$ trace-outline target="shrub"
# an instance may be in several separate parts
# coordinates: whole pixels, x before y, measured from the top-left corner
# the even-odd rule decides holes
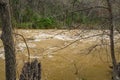
[[[47,17],[35,17],[33,21],[32,29],[33,28],[46,29],[56,28],[55,27],[56,23],[57,24],[55,20],[53,18]]]

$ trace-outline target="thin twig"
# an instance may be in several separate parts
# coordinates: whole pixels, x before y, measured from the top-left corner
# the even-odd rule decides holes
[[[30,52],[29,48],[27,44],[27,42],[23,35],[16,33],[12,33],[14,34],[22,37],[26,46],[28,53],[28,62],[30,62]]]
[[[52,52],[53,53],[57,52],[58,51],[62,50],[75,43],[81,40],[86,39],[97,36],[101,35],[102,34],[97,34],[95,35],[94,35],[82,38],[75,40],[67,45],[59,49]]]

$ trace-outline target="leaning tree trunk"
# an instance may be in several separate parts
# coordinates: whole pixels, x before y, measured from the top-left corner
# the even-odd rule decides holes
[[[1,14],[0,18],[1,16],[2,28],[2,33],[1,38],[3,42],[5,53],[5,64],[6,76],[6,80],[16,80],[16,61],[15,56],[16,58],[15,53],[14,41],[13,38],[12,33],[11,18],[10,11],[9,0],[0,0],[0,16]]]
[[[113,80],[120,80],[119,76],[118,75],[117,67],[117,63],[115,55],[115,51],[114,40],[114,31],[113,18],[112,5],[111,1],[109,0],[107,0],[108,8],[109,14],[109,18],[110,32],[110,43],[111,55],[113,67]]]

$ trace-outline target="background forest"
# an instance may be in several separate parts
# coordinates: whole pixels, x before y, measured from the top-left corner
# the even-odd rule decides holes
[[[106,20],[108,13],[106,10],[106,9],[101,8],[97,9],[89,9],[85,10],[83,9],[90,8],[91,8],[95,6],[106,6],[106,1],[102,0],[10,0],[12,15],[13,15],[12,19],[14,26],[17,26],[17,28],[34,28],[34,29],[38,28],[42,29],[58,28],[64,29],[62,28],[78,28],[79,26],[80,25],[87,26],[87,28],[96,28],[96,25],[100,24],[106,21]],[[118,0],[115,1],[118,3],[114,3],[114,16],[120,15],[120,4],[119,6],[120,1]],[[86,28],[85,26],[84,28]],[[82,10],[84,11],[81,11]],[[118,17],[117,18],[118,20]]]

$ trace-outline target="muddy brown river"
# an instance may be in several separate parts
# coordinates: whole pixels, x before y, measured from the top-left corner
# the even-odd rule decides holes
[[[42,79],[40,80],[110,80],[111,78],[111,71],[109,68],[109,67],[111,64],[111,60],[109,52],[109,46],[99,46],[92,49],[96,44],[101,44],[101,40],[103,39],[105,43],[108,43],[109,45],[109,37],[105,35],[102,36],[102,39],[100,35],[103,32],[96,30],[94,31],[90,30],[92,31],[85,30],[87,31],[77,30],[15,30],[15,32],[20,34],[23,35],[27,42],[30,52],[30,56],[31,60],[34,60],[36,57],[41,63],[41,69],[42,69],[41,73]],[[17,63],[17,78],[19,78],[19,75],[21,71],[21,69],[24,63],[27,61],[28,55],[27,49],[25,44],[23,40],[20,36],[15,36],[16,55]],[[1,47],[0,48],[0,80],[5,80],[5,76],[4,59],[4,51],[3,47]],[[118,61],[119,59],[119,55],[116,53],[117,57]],[[114,38],[118,39],[119,37],[119,35]],[[116,46],[116,52],[118,51],[119,50]],[[2,42],[0,40],[0,45],[2,46]],[[120,43],[116,44],[119,45],[119,44]],[[99,36],[96,35],[98,34]]]

